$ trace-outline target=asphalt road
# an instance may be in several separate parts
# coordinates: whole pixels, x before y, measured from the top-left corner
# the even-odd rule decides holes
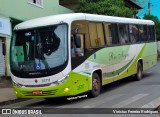
[[[160,62],[158,62],[158,64],[154,67],[149,70],[145,71],[143,75],[143,79],[140,81],[135,81],[130,77],[114,83],[107,85],[103,87],[101,93],[98,97],[94,98],[85,97],[87,96],[87,94],[83,94],[79,96],[84,96],[84,98],[75,99],[67,101],[67,99],[65,98],[56,99],[52,101],[47,101],[43,99],[33,99],[22,102],[17,103],[4,106],[3,108],[11,108],[15,107],[20,108],[30,108],[28,109],[38,108],[44,110],[41,112],[46,113],[50,113],[52,114],[46,116],[57,117],[61,117],[66,116],[70,117],[74,116],[79,117],[91,117],[89,116],[95,117],[99,116],[110,117],[159,117],[159,115],[157,114],[106,114],[104,113],[108,111],[110,112],[114,110],[122,110],[127,111],[130,109],[137,110],[135,109],[153,108],[153,110],[160,105]],[[54,114],[52,113],[58,113],[56,114],[52,115]],[[16,117],[19,115],[15,115]],[[13,117],[13,115],[10,116]],[[27,114],[26,117],[28,117]],[[73,113],[75,114],[70,114]],[[7,117],[9,116],[8,114]],[[34,117],[36,116],[35,114]],[[46,115],[41,115],[44,116]]]

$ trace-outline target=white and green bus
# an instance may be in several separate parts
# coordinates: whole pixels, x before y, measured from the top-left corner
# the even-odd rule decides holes
[[[74,13],[70,14],[64,14],[44,17],[23,22],[15,26],[11,43],[10,56],[10,63],[11,75],[13,82],[13,86],[17,97],[22,98],[47,98],[67,96],[72,96],[87,92],[89,92],[94,97],[99,95],[102,86],[130,76],[135,75],[137,80],[142,79],[142,72],[156,65],[157,61],[157,46],[155,36],[154,22],[149,20],[134,19],[128,18],[117,17],[78,13]]]

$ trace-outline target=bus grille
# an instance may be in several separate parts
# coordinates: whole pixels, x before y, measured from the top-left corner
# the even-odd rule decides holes
[[[23,85],[26,87],[46,87],[51,85],[51,83],[47,83],[49,84],[45,84],[35,85]]]
[[[38,95],[35,95],[31,92],[33,91],[21,91],[20,93],[24,95],[25,96],[51,96],[55,95],[55,94],[57,91],[57,89],[53,90],[43,91],[43,93]]]

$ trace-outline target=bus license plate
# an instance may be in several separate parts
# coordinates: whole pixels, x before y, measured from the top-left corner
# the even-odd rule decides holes
[[[34,95],[39,95],[43,94],[43,91],[41,90],[36,90],[31,93]]]

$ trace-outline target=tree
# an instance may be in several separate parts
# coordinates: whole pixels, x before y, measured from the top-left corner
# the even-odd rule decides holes
[[[144,17],[144,19],[151,20],[155,22],[156,33],[157,41],[160,41],[160,22],[157,16],[151,15],[149,15],[145,14]]]
[[[138,11],[134,8],[129,8],[125,6],[124,0],[79,0],[79,6],[80,6],[78,10],[78,12],[88,13],[95,14],[108,15],[113,16],[128,17],[133,17],[133,15],[135,15]]]

